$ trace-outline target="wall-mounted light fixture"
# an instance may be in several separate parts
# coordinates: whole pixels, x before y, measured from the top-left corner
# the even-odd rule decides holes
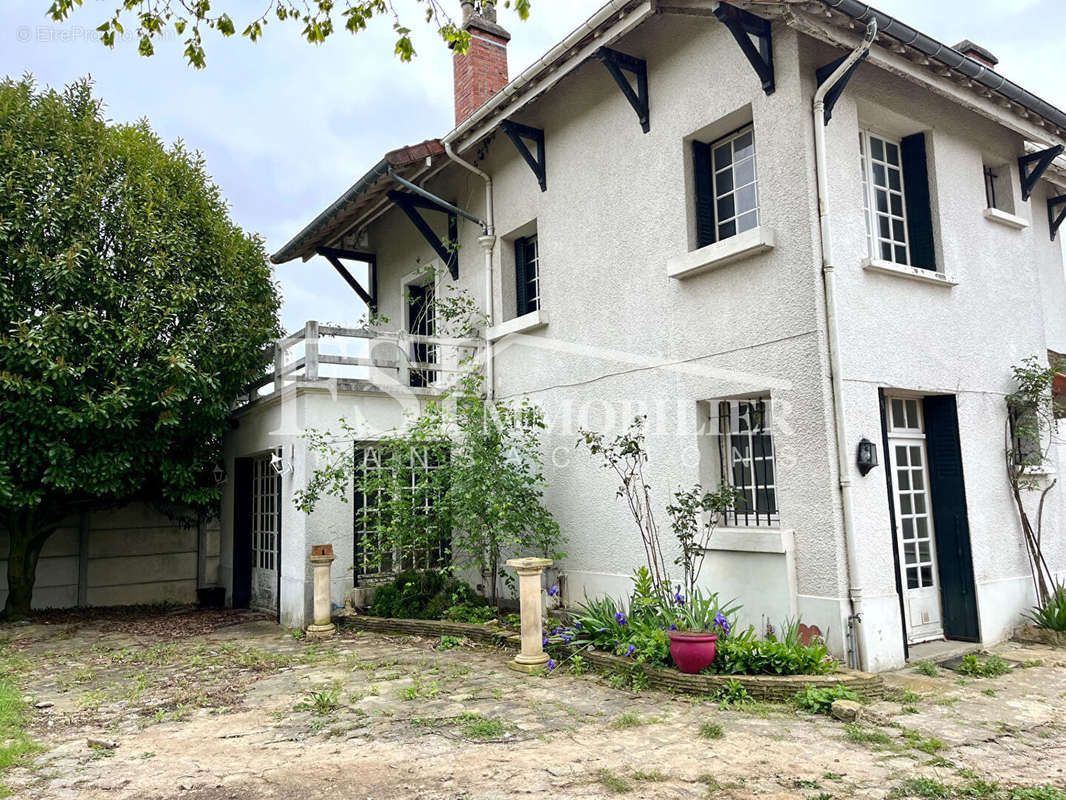
[[[214,467],[212,472],[216,485],[220,486],[226,483],[227,477],[226,472],[222,465],[219,464]]]
[[[282,458],[282,456],[275,452],[271,455],[270,464],[274,471],[280,476],[287,474],[291,474],[293,471],[292,463]]]
[[[878,463],[876,444],[863,437],[859,442],[857,454],[857,466],[860,472],[863,476],[867,475]]]

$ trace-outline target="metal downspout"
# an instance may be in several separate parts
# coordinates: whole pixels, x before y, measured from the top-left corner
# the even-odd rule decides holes
[[[815,158],[822,258],[823,285],[827,323],[827,338],[837,451],[842,522],[844,533],[851,612],[849,623],[853,668],[864,669],[867,664],[866,644],[862,626],[862,588],[857,579],[858,569],[858,550],[854,531],[851,498],[850,463],[845,431],[835,293],[835,282],[829,207],[824,111],[826,94],[869,49],[876,37],[878,22],[874,19],[868,24],[864,40],[817,89],[814,96],[813,111],[815,146]]]
[[[450,142],[444,141],[444,148],[448,157],[455,163],[480,177],[485,183],[485,191],[486,219],[484,233],[478,240],[485,253],[485,291],[486,295],[485,306],[486,319],[484,337],[485,358],[486,370],[485,374],[487,399],[491,402],[494,397],[494,362],[492,342],[489,337],[489,328],[493,323],[494,318],[493,309],[494,302],[493,281],[493,252],[496,241],[494,222],[493,181],[488,173],[458,156],[454,151]]]

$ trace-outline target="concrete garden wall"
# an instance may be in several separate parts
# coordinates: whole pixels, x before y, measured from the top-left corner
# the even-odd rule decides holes
[[[34,608],[66,608],[80,605],[103,606],[156,603],[194,603],[198,586],[214,585],[217,581],[220,549],[220,528],[217,520],[206,523],[201,529],[186,527],[143,504],[132,504],[119,509],[88,514],[85,527],[76,517],[55,532],[45,545],[38,563],[37,578],[32,601]],[[0,591],[0,603],[6,601],[8,533],[0,531]]]

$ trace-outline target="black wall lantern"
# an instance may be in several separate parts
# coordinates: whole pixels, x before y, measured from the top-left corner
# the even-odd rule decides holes
[[[866,476],[878,463],[876,445],[868,439],[864,438],[859,441],[857,456],[857,465],[861,475]]]

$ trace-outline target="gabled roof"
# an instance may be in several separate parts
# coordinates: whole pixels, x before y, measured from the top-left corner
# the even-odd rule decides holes
[[[314,255],[317,247],[325,245],[347,232],[353,220],[358,218],[364,210],[387,204],[386,192],[396,186],[390,177],[390,170],[407,179],[413,179],[428,167],[427,161],[444,154],[444,148],[439,138],[389,151],[377,164],[271,257],[272,263],[279,264],[301,257],[306,259]]]
[[[386,191],[392,187],[389,168],[412,181],[444,166],[430,167],[426,159],[445,154],[442,141],[453,145],[458,153],[467,149],[497,128],[499,123],[541,95],[594,55],[598,48],[609,45],[660,12],[709,16],[716,0],[610,0],[534,64],[512,79],[503,89],[444,137],[391,152],[270,259],[277,264],[314,255],[317,247],[327,245],[387,208]],[[1014,114],[1027,123],[1026,129],[1043,130],[1047,137],[1066,141],[1066,113],[1014,83],[986,65],[857,0],[730,0],[730,4],[782,21],[808,34],[817,27],[857,29],[872,18],[878,21],[877,45],[930,71],[929,83],[947,79],[956,88],[973,93],[974,99],[995,101],[1003,113]]]

